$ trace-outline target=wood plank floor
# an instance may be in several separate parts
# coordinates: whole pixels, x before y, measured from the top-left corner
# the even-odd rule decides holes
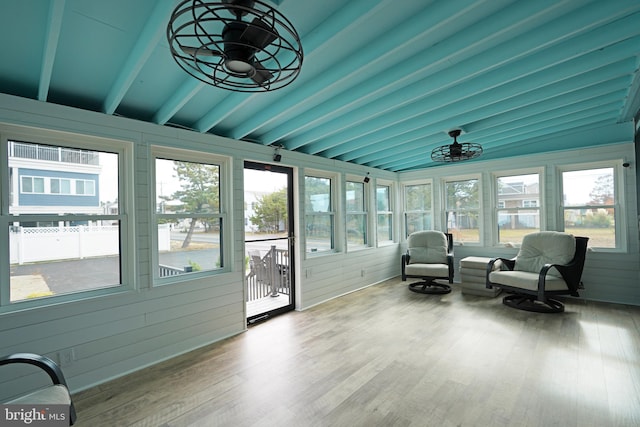
[[[305,311],[285,314],[253,327],[239,335],[75,395],[80,426],[350,426],[595,426],[640,426],[640,307],[569,300],[564,314],[534,314],[511,309],[501,304],[501,299],[461,295],[459,288],[444,297],[414,294],[397,278],[328,302]]]

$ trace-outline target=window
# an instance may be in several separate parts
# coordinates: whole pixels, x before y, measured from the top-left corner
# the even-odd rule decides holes
[[[95,180],[79,179],[64,179],[43,177],[25,176],[21,176],[21,193],[28,194],[68,194],[90,196],[94,196],[96,187]],[[71,191],[73,182],[73,186],[74,192]]]
[[[498,242],[502,244],[520,244],[524,235],[540,230],[540,210],[539,195],[540,191],[539,174],[531,174],[496,177],[497,222],[498,230]]]
[[[613,166],[604,168],[566,171],[562,174],[564,230],[575,235],[589,237],[589,247],[616,248],[618,244],[616,233],[616,207],[615,176]]]
[[[324,177],[305,176],[305,224],[306,246],[306,253],[311,253],[332,251],[335,249],[334,242],[334,216],[332,198],[332,179]]]
[[[365,184],[360,182],[346,181],[346,219],[347,249],[349,250],[362,248],[366,247],[368,243],[367,234],[367,212],[365,200]]]
[[[33,193],[44,194],[44,178],[40,177],[22,176],[21,180],[22,186],[22,193]]]
[[[50,178],[50,193],[55,194],[71,194],[71,181],[68,179]]]
[[[432,188],[431,184],[418,184],[414,185],[407,185],[404,187],[405,219],[405,232],[407,236],[416,231],[429,230],[433,228],[432,215]]]
[[[186,276],[206,272],[212,272],[224,268],[223,233],[223,217],[221,209],[221,196],[220,189],[221,165],[214,159],[205,162],[199,161],[207,156],[197,156],[199,162],[189,156],[178,156],[175,152],[171,153],[158,152],[155,157],[155,198],[156,202],[155,217],[156,236],[154,277],[161,282],[173,282]]]
[[[393,243],[393,213],[391,207],[391,187],[388,185],[377,185],[376,190],[376,198],[377,218],[376,227],[378,244]]]
[[[461,243],[479,243],[480,239],[480,232],[479,228],[480,216],[479,189],[479,179],[467,179],[469,180],[451,181],[445,182],[445,210],[447,229],[448,232],[453,234],[454,242]]]
[[[95,194],[94,187],[94,182],[89,180],[75,180],[75,184],[76,190],[75,194],[78,195],[93,195]]]
[[[0,216],[0,224],[3,241],[8,241],[8,259],[0,261],[10,269],[1,268],[0,281],[9,285],[0,287],[0,305],[5,306],[25,306],[41,305],[43,300],[54,298],[64,301],[77,298],[76,294],[91,291],[95,293],[111,292],[122,287],[130,264],[123,262],[129,249],[126,216],[113,213],[105,209],[106,205],[125,201],[124,186],[120,185],[120,167],[126,148],[116,141],[109,141],[112,152],[99,150],[106,145],[104,140],[95,141],[89,137],[70,137],[58,138],[54,132],[42,136],[41,131],[27,137],[21,134],[20,138],[2,140],[2,178],[3,209]],[[82,182],[84,196],[70,195],[69,182]],[[100,198],[96,194],[96,186],[100,187]],[[47,144],[38,143],[41,137]]]

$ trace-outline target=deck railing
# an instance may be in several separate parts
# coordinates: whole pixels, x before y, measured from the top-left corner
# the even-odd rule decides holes
[[[23,158],[59,162],[79,164],[90,165],[99,165],[99,153],[97,152],[70,148],[43,145],[39,144],[10,141],[9,153],[9,157]]]
[[[186,273],[192,272],[192,266],[176,267],[165,265],[159,264],[159,277],[167,277],[180,275]]]
[[[270,296],[277,296],[280,294],[290,295],[290,275],[288,250],[278,249],[273,245],[270,250],[262,257],[258,251],[249,251],[249,271],[246,277],[247,283],[247,301],[251,301]]]

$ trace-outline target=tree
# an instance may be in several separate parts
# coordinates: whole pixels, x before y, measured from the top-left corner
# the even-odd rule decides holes
[[[180,161],[174,161],[174,169],[180,182],[181,188],[169,197],[174,200],[179,200],[183,204],[182,208],[183,212],[196,214],[209,213],[215,213],[219,212],[219,166],[213,165]],[[181,248],[185,248],[189,246],[197,221],[202,218],[195,215],[190,218],[191,219],[188,231]],[[211,228],[212,224],[204,218],[203,222],[207,230]]]
[[[593,188],[589,194],[591,198],[590,205],[612,205],[614,202],[614,182],[612,174],[604,174],[606,175],[601,175],[595,180]]]
[[[405,195],[406,199],[405,203],[407,211],[420,210],[431,210],[431,184],[420,184],[418,185],[412,185],[405,187]]]
[[[479,181],[476,179],[470,179],[470,180],[450,182],[446,183],[446,208],[452,218],[448,218],[448,222],[458,228],[473,228],[477,227],[479,203]]]
[[[259,231],[264,232],[275,232],[279,231],[281,220],[287,226],[287,189],[283,188],[275,192],[259,197],[254,206],[254,214],[249,218],[251,222],[257,226]]]
[[[313,212],[317,209],[314,203],[314,200],[325,200],[330,204],[330,179],[317,177],[305,176],[305,208],[306,212]]]

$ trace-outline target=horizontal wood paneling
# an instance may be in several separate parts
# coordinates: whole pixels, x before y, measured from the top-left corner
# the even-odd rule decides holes
[[[17,312],[4,313],[0,317],[0,355],[23,350],[49,355],[56,360],[60,351],[73,349],[74,361],[63,368],[72,389],[77,391],[246,330],[243,275],[244,271],[243,165],[244,159],[268,163],[272,161],[272,148],[210,135],[197,133],[7,96],[0,94],[0,122],[116,139],[131,142],[132,162],[128,171],[133,190],[131,202],[135,209],[126,213],[135,230],[132,258],[133,291],[86,299]],[[151,149],[153,145],[212,153],[230,157],[230,192],[226,207],[233,238],[228,248],[232,272],[196,280],[153,287],[151,236],[154,232],[151,220],[153,202],[151,198],[153,182],[150,170]],[[309,281],[299,273],[305,268],[298,263],[298,290],[303,296],[309,290],[309,302],[298,306],[303,308],[396,275],[396,245],[379,250],[373,249],[347,255],[342,262],[339,276],[320,274],[323,270],[330,271],[335,256],[314,265],[319,274]],[[364,176],[369,170],[373,176],[395,181],[396,174],[295,153],[283,152],[282,165],[303,166]],[[0,398],[32,387],[41,381],[41,376],[12,370],[0,377]],[[360,268],[365,268],[365,277],[360,276]],[[389,253],[393,261],[386,262]]]
[[[302,294],[302,309],[313,306],[339,295],[343,295],[372,284],[377,283],[400,274],[400,254],[398,245],[390,245],[382,247],[366,249],[345,254],[341,253],[311,257],[303,261],[301,282]],[[364,269],[364,276],[361,274]]]
[[[73,349],[75,361],[64,369],[73,390],[77,391],[243,331],[245,326],[243,270],[244,266],[243,161],[272,162],[273,148],[197,133],[7,96],[0,94],[0,122],[30,126],[129,141],[133,147],[134,162],[131,166],[134,210],[128,214],[134,226],[133,291],[0,315],[0,354],[18,351],[30,351],[51,355],[55,360],[60,350]],[[151,236],[154,231],[151,222],[151,177],[148,168],[152,144],[206,152],[231,157],[231,193],[227,212],[233,236],[230,251],[231,272],[207,278],[156,287],[152,286]],[[401,243],[357,251],[320,256],[298,257],[296,271],[297,309],[302,310],[400,274],[400,254],[404,247]],[[628,252],[623,254],[589,253],[585,272],[586,298],[640,305],[640,287],[637,224],[631,223],[627,234]],[[302,167],[361,176],[371,171],[371,178],[391,181],[433,178],[434,182],[447,175],[514,167],[510,161],[482,162],[399,175],[336,161],[283,151],[282,164],[298,168],[297,179],[303,178]],[[40,381],[37,376],[18,372],[0,376],[0,400],[11,390],[26,389]],[[514,249],[473,246],[456,246],[456,271],[459,260],[466,256],[514,256]],[[590,161],[612,154],[629,153],[633,149],[625,145],[581,154],[581,160]],[[635,186],[627,181],[626,201],[634,202],[633,206],[627,205],[627,216],[631,222],[637,218]],[[298,211],[294,212],[300,225],[303,198],[298,194]],[[525,166],[537,165],[537,158],[518,159]],[[398,208],[394,219],[396,231],[400,229],[401,212]],[[1,247],[0,255],[6,256],[6,249]],[[557,159],[546,161],[557,164]]]

